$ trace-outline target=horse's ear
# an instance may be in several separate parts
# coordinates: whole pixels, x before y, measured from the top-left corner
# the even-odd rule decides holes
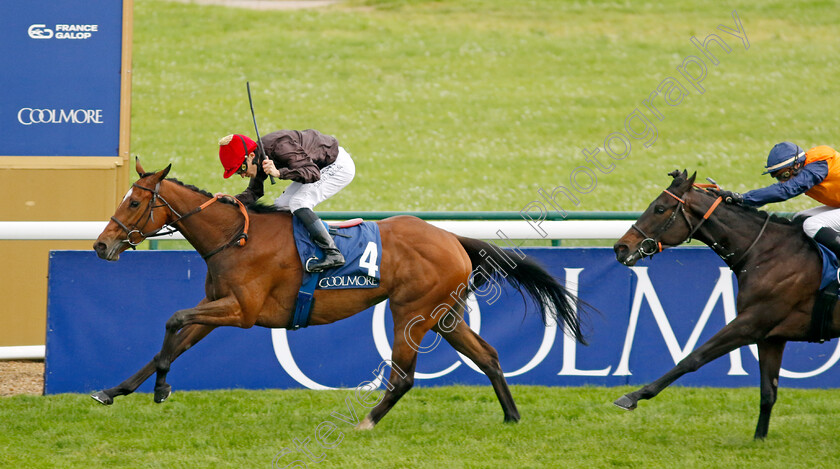
[[[696,177],[696,170],[688,179],[689,184],[692,185],[694,184]]]
[[[157,176],[158,176],[159,180],[163,180],[167,175],[171,169],[171,162],[166,168],[159,172]]]
[[[145,172],[141,164],[140,165],[139,157],[136,156],[135,159],[136,160],[135,167],[137,174],[142,177]]]

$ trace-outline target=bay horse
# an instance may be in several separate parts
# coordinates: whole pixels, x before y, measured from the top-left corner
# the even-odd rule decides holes
[[[166,177],[172,165],[158,172],[145,173],[138,160],[135,167],[139,176],[92,247],[100,258],[115,262],[123,251],[166,229],[178,230],[206,261],[205,297],[197,306],[175,312],[166,323],[162,349],[149,363],[116,387],[93,393],[93,399],[110,406],[116,396],[131,394],[156,371],[154,402],[161,403],[169,397],[172,388],[165,380],[173,360],[219,326],[289,328],[304,271],[292,236],[292,214],[264,206],[246,207],[231,197],[219,197]],[[531,296],[540,308],[544,323],[552,320],[580,342],[585,343],[580,327],[581,301],[533,260],[484,242],[454,235],[413,216],[396,216],[378,222],[382,246],[379,287],[364,289],[315,290],[310,325],[328,324],[349,317],[389,298],[395,330],[389,382],[380,401],[358,425],[359,429],[372,429],[412,386],[419,344],[429,329],[439,333],[453,348],[471,359],[490,380],[503,410],[505,422],[516,422],[521,418],[502,372],[496,350],[469,328],[464,321],[441,320],[442,307],[462,319],[465,298],[493,276],[505,278],[516,289]],[[511,267],[499,273],[498,266]]]
[[[617,260],[623,264],[629,266],[668,247],[679,245],[693,237],[711,247],[729,266],[738,280],[737,317],[661,377],[649,384],[616,400],[614,405],[627,410],[634,410],[641,399],[651,399],[684,374],[695,371],[707,363],[744,345],[757,344],[759,355],[760,383],[760,411],[754,439],[763,439],[767,436],[771,412],[777,398],[778,382],[783,352],[787,341],[808,341],[811,315],[821,281],[821,257],[816,248],[803,232],[800,220],[792,221],[744,206],[721,203],[721,198],[710,185],[694,185],[696,173],[689,177],[686,172],[673,171],[673,182],[651,203],[632,227],[613,245]],[[832,319],[825,332],[828,337],[839,337],[840,327],[835,306]]]

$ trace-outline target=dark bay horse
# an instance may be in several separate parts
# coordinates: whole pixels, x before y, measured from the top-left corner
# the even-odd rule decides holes
[[[147,174],[137,161],[136,170],[140,175],[93,246],[99,257],[116,262],[121,252],[166,227],[176,228],[207,261],[205,297],[197,306],[175,312],[166,323],[162,349],[148,364],[118,386],[96,393],[91,397],[104,404],[112,404],[114,397],[132,393],[156,371],[154,402],[163,402],[172,392],[166,381],[171,362],[218,326],[288,328],[294,309],[303,271],[292,235],[292,215],[263,207],[247,210],[239,204],[165,177],[170,168]],[[472,359],[491,381],[507,422],[517,422],[520,417],[499,364],[497,351],[460,320],[454,324],[441,313],[446,308],[458,318],[463,317],[463,303],[470,291],[478,292],[491,276],[502,277],[519,290],[527,292],[540,308],[545,322],[550,318],[583,343],[578,314],[579,301],[537,263],[484,242],[454,235],[412,216],[397,216],[378,222],[382,246],[379,287],[367,289],[316,290],[309,324],[322,325],[345,319],[389,298],[395,330],[389,383],[383,397],[357,427],[370,430],[412,386],[419,344],[430,328],[448,341],[457,351]],[[240,247],[241,233],[247,232],[247,241]]]
[[[696,173],[689,178],[686,171],[669,173],[674,178],[672,184],[655,199],[633,226],[614,246],[617,260],[628,266],[665,248],[678,245],[693,237],[711,247],[730,266],[738,281],[737,317],[660,378],[649,384],[616,400],[616,405],[627,410],[635,409],[639,400],[652,398],[685,373],[693,372],[705,364],[744,345],[757,344],[759,355],[760,381],[760,413],[754,437],[761,440],[767,436],[772,407],[776,400],[783,351],[787,342],[808,340],[811,314],[821,280],[821,259],[817,249],[803,232],[801,224],[747,207],[724,204],[714,191],[694,185]],[[827,333],[831,338],[840,336],[840,323],[835,309]]]

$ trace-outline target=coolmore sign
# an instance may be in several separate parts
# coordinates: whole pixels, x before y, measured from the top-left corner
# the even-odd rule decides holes
[[[113,156],[119,155],[123,1],[109,0],[29,0],[0,2],[0,58],[6,66],[7,72],[0,75],[0,138],[4,143],[1,151],[4,156]]]
[[[509,383],[559,386],[644,384],[656,379],[735,317],[735,298],[737,291],[733,275],[713,252],[705,248],[676,248],[629,268],[616,263],[611,248],[526,248],[522,249],[599,311],[585,320],[590,346],[577,345],[555,325],[544,327],[533,304],[508,287],[490,304],[482,298],[471,300],[466,322],[497,350]],[[50,258],[46,374],[46,393],[86,392],[114,386],[146,364],[160,349],[166,320],[177,310],[193,306],[202,298],[206,268],[198,253],[183,251],[144,251],[123,253],[119,262],[109,263],[98,259],[93,252],[53,251]],[[377,381],[387,369],[382,361],[390,358],[394,327],[386,302],[338,323],[299,330],[219,328],[175,361],[168,379],[175,389],[262,388],[298,388],[325,389],[352,387],[363,381]],[[788,343],[781,378],[785,387],[840,387],[840,340],[820,345]],[[437,336],[430,332],[423,341],[417,362],[416,385],[487,384],[487,379],[472,362],[441,341],[434,347]],[[757,348],[744,346],[677,380],[677,385],[738,387],[758,385]],[[152,391],[153,378],[139,390]]]

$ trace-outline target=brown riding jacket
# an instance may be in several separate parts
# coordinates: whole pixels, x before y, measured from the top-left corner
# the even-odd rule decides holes
[[[261,141],[267,157],[273,161],[275,166],[280,172],[280,179],[286,179],[305,184],[315,182],[320,179],[320,169],[333,163],[337,159],[339,145],[334,137],[322,134],[316,130],[310,129],[304,131],[290,130],[281,130],[270,133],[262,137]],[[264,183],[267,176],[259,163],[256,176],[252,178],[246,190],[235,197],[247,206],[264,196]]]

